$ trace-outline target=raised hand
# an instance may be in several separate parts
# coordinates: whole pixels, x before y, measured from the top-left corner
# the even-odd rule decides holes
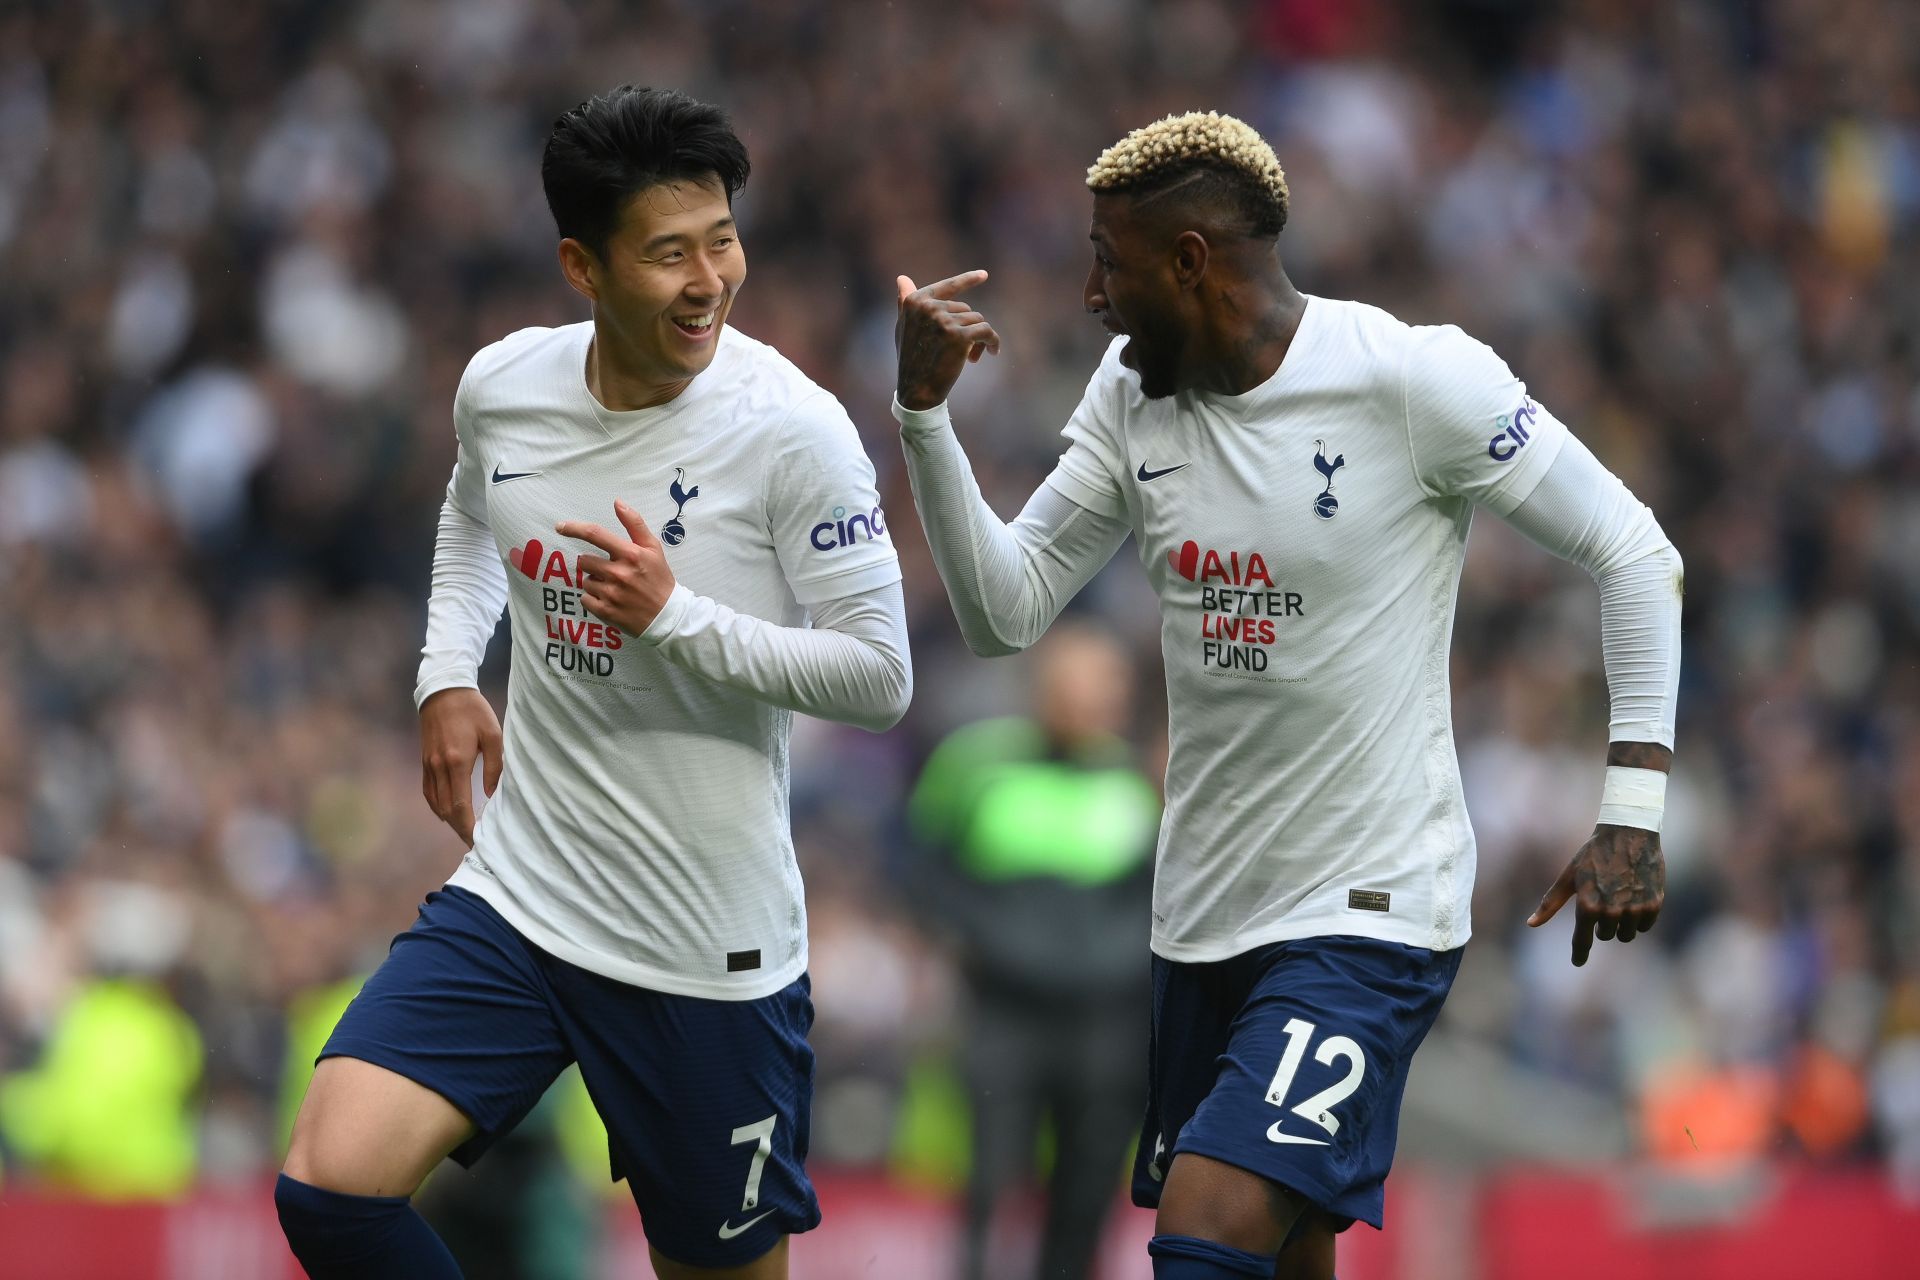
[[[494,792],[502,771],[503,751],[501,725],[490,703],[476,688],[447,688],[430,695],[420,707],[423,779],[423,794],[435,815],[450,826],[467,846],[471,847],[476,819],[471,797],[471,775],[475,757],[484,757],[483,789],[488,796]]]
[[[583,555],[578,558],[576,579],[583,593],[583,602],[592,615],[636,636],[645,631],[664,606],[676,583],[666,559],[664,546],[635,509],[622,501],[615,501],[614,513],[628,536],[623,537],[595,523],[568,520],[555,526],[558,534],[586,542],[605,552],[605,556]]]
[[[1577,900],[1571,962],[1577,967],[1585,964],[1595,938],[1627,942],[1653,927],[1664,901],[1665,871],[1659,833],[1635,827],[1598,825],[1526,922],[1536,928],[1550,920],[1569,899]]]
[[[983,353],[998,353],[1001,339],[983,315],[957,296],[989,279],[986,270],[973,270],[918,289],[907,275],[897,277],[899,313],[896,328],[898,359],[897,397],[904,408],[930,409],[944,402],[967,362],[977,361]]]

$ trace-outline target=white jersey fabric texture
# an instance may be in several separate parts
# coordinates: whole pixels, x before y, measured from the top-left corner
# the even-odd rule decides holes
[[[475,827],[474,846],[449,882],[479,894],[529,940],[555,956],[616,980],[665,992],[731,1000],[755,999],[785,987],[806,969],[806,917],[788,818],[788,745],[792,709],[878,728],[899,719],[911,688],[898,564],[880,508],[873,469],[843,408],[770,347],[723,327],[713,363],[665,406],[610,412],[591,395],[584,376],[592,324],[515,332],[474,356],[458,389],[454,415],[460,449],[442,513],[417,704],[444,687],[471,686],[503,600],[510,616],[511,652],[503,777]],[[618,532],[615,498],[633,505],[660,539],[678,584],[657,620],[638,638],[594,619],[582,606],[575,561],[595,548],[556,535],[558,521],[587,518]]]
[[[982,500],[943,406],[917,414],[896,405],[915,498],[964,634],[980,653],[1024,648],[1133,532],[1161,607],[1171,749],[1155,883],[1153,950],[1172,961],[1216,961],[1285,939],[1347,933],[1445,951],[1468,941],[1475,852],[1452,740],[1447,654],[1471,508],[1483,505],[1599,578],[1614,737],[1671,744],[1678,665],[1679,559],[1648,510],[1542,407],[1491,350],[1452,327],[1415,328],[1367,305],[1312,297],[1282,365],[1264,384],[1236,397],[1194,392],[1148,401],[1113,342],[1065,432],[1068,450],[1010,528]]]

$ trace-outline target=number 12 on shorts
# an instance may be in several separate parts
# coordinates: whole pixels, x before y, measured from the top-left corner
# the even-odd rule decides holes
[[[1314,1053],[1314,1060],[1329,1067],[1341,1058],[1351,1064],[1348,1073],[1341,1079],[1291,1108],[1292,1113],[1317,1125],[1330,1136],[1337,1135],[1341,1122],[1330,1109],[1357,1091],[1363,1079],[1365,1068],[1364,1052],[1356,1041],[1346,1036],[1337,1035],[1324,1038]],[[1283,1026],[1288,1042],[1266,1093],[1265,1102],[1283,1108],[1310,1042],[1318,1031],[1317,1024],[1293,1017]],[[1280,1125],[1277,1121],[1267,1134],[1274,1141],[1290,1140],[1275,1134]]]

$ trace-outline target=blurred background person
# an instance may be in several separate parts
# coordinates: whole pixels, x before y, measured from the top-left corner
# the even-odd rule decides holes
[[[973,1137],[966,1191],[961,1275],[966,1280],[1026,1272],[991,1264],[989,1246],[995,1206],[1029,1183],[1043,1124],[1053,1139],[1037,1275],[1042,1280],[1088,1280],[1122,1167],[1138,1131],[1147,1082],[1139,1038],[1146,1019],[1147,969],[1143,962],[1161,798],[1129,741],[1137,676],[1129,653],[1111,633],[1085,622],[1063,626],[1034,648],[1030,715],[989,719],[955,731],[933,752],[912,793],[908,813],[914,837],[928,849],[920,888],[928,926],[952,941],[967,999],[957,1035]]]

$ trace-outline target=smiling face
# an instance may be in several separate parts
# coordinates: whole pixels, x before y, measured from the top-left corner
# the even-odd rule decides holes
[[[1095,196],[1091,233],[1094,261],[1084,289],[1083,302],[1088,311],[1098,316],[1109,332],[1128,336],[1121,362],[1140,375],[1143,394],[1156,399],[1172,395],[1179,389],[1180,373],[1188,342],[1190,295],[1179,287],[1172,244],[1155,235],[1153,227],[1135,215],[1125,195],[1100,193]]]
[[[559,257],[570,284],[594,302],[596,332],[607,344],[605,354],[627,378],[676,392],[711,363],[734,299],[747,273],[728,196],[719,181],[671,181],[642,189],[627,200],[599,255],[576,238],[562,240]]]

